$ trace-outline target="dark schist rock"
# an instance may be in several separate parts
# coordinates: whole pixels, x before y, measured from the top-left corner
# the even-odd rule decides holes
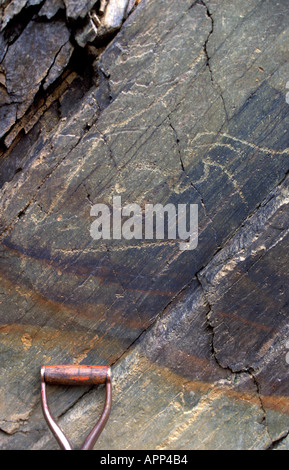
[[[17,111],[17,119],[21,118],[32,102],[36,93],[44,80],[44,85],[50,84],[52,80],[58,77],[67,64],[72,52],[72,46],[69,42],[69,32],[63,22],[43,23],[32,22],[26,28],[17,40],[9,47],[2,64],[6,80],[6,86],[8,94],[13,97],[12,103],[15,102]]]
[[[286,288],[289,278],[287,253],[288,241],[288,193],[288,178],[272,193],[256,213],[243,226],[226,246],[213,259],[199,275],[200,280],[210,306],[208,320],[213,332],[213,346],[216,357],[223,368],[236,372],[247,370],[253,371],[261,396],[263,407],[266,412],[266,420],[268,431],[275,441],[288,430],[288,365],[286,361],[286,346],[288,335],[288,321]]]
[[[123,22],[133,10],[138,2],[124,0],[96,1],[48,0],[44,2],[39,0],[30,0],[18,1],[4,2],[1,6],[0,45],[0,138],[5,136],[4,143],[6,147],[10,147],[22,129],[26,132],[25,125],[21,127],[21,118],[31,110],[31,106],[57,80],[62,80],[63,73],[67,68],[74,51],[78,51],[78,57],[87,55],[88,47],[94,48],[98,57],[98,48],[90,45],[102,38],[101,50],[105,41],[109,41],[120,28]]]
[[[289,108],[284,95],[288,76],[288,23],[285,16],[287,1],[269,1],[219,2],[143,0],[94,65],[100,79],[82,96],[79,106],[29,147],[19,172],[1,188],[0,280],[2,382],[1,387],[1,448],[48,449],[58,448],[42,418],[39,399],[40,365],[55,363],[113,364],[113,405],[111,417],[96,447],[103,449],[259,449],[288,445],[285,438],[289,430],[286,342],[288,336],[286,282],[288,275],[288,181],[289,159],[288,138]],[[194,251],[181,252],[178,240],[93,240],[90,235],[92,204],[111,204],[113,195],[121,195],[123,203],[199,204],[199,243]],[[77,446],[81,443],[102,407],[104,389],[72,390],[60,388],[49,395],[53,412]]]
[[[70,34],[65,24],[61,21],[54,21],[53,23],[43,22],[31,21],[17,39],[11,44],[7,48],[1,67],[3,78],[3,83],[1,89],[1,111],[2,116],[0,133],[2,137],[17,120],[21,118],[33,102],[36,94],[41,87],[47,88],[61,73],[67,65],[73,51],[73,47],[70,41]]]
[[[66,13],[68,18],[76,20],[80,17],[80,18],[84,18],[96,3],[96,1],[94,0],[63,0],[66,8]]]
[[[39,17],[43,16],[50,20],[50,19],[54,17],[57,13],[65,8],[64,4],[62,0],[46,0],[43,5],[39,12]]]
[[[25,7],[28,7],[38,5],[43,1],[41,0],[9,0],[7,1],[3,1],[1,6],[0,4],[0,6],[2,11],[1,20],[0,31],[3,31],[5,28],[14,17],[18,15]]]

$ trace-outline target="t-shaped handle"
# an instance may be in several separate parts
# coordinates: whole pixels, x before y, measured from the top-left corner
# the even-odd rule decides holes
[[[41,367],[41,400],[44,416],[49,427],[60,446],[64,450],[72,450],[71,444],[55,420],[52,416],[47,402],[46,383],[52,385],[87,385],[106,384],[106,400],[102,414],[98,421],[86,438],[80,450],[92,450],[95,443],[102,431],[109,417],[111,406],[112,393],[111,380],[111,371],[110,367],[98,366],[76,365],[50,365]]]

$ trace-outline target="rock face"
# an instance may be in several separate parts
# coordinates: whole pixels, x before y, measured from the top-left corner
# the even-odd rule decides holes
[[[8,94],[11,98],[12,105],[16,102],[16,119],[21,118],[32,102],[44,79],[44,85],[53,81],[52,77],[57,78],[65,68],[70,58],[72,50],[72,46],[69,42],[69,32],[64,23],[55,21],[51,24],[47,23],[38,23],[31,21],[19,37],[8,49],[2,64],[4,73],[6,78],[6,86]],[[67,53],[64,54],[64,60],[59,60],[63,55],[62,51],[66,48],[68,44]],[[60,66],[55,77],[55,69],[60,62]]]
[[[0,81],[2,135],[0,221],[1,396],[0,443],[2,449],[54,449],[58,448],[42,417],[39,390],[41,365],[69,363],[113,365],[113,406],[110,420],[96,445],[100,449],[251,449],[288,448],[289,413],[288,404],[288,285],[289,106],[286,100],[286,84],[289,79],[287,1],[243,1],[143,0],[139,2],[47,2],[2,2],[2,57]],[[199,237],[197,249],[181,252],[178,240],[94,240],[90,235],[92,205],[99,203],[112,207],[113,197],[120,195],[124,204],[197,204],[199,209]],[[76,446],[80,445],[103,405],[103,388],[56,389],[49,394],[51,409]],[[122,10],[114,10],[119,22],[106,24],[110,9],[117,4]],[[87,36],[89,26],[94,33]]]
[[[83,49],[89,43],[112,34],[119,30],[124,20],[133,9],[137,2],[114,0],[99,3],[95,0],[86,1],[62,0],[47,0],[43,3],[39,0],[23,1],[13,0],[2,5],[2,22],[0,28],[0,69],[1,77],[0,100],[0,137],[4,136],[19,119],[23,117],[34,100],[37,92],[45,90],[58,79],[67,67],[75,47],[79,46]],[[6,146],[10,146],[11,142],[8,136],[5,141]]]

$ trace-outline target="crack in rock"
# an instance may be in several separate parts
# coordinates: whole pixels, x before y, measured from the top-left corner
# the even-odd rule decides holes
[[[210,11],[208,6],[207,5],[204,0],[199,0],[202,5],[206,8],[206,13],[211,22],[211,29],[206,40],[204,44],[204,52],[207,60],[207,64],[206,64],[210,74],[212,84],[215,86],[222,101],[223,106],[226,118],[226,121],[229,122],[229,118],[223,94],[221,88],[219,84],[215,82],[211,65],[211,60],[208,49],[208,45],[214,32],[214,20],[213,15]]]

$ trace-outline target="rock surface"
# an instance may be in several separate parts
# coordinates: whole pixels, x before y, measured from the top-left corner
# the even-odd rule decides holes
[[[128,6],[128,0],[110,0],[106,8],[98,33],[100,36],[105,35],[111,32],[111,31],[118,30],[121,26],[127,10]]]
[[[0,27],[0,72],[1,76],[0,97],[0,138],[7,134],[10,130],[23,116],[27,112],[39,90],[41,92],[53,84],[67,67],[73,53],[78,46],[83,49],[90,44],[107,36],[111,38],[113,34],[119,30],[123,22],[132,11],[137,2],[120,1],[100,2],[93,0],[78,1],[72,0],[47,0],[43,3],[39,0],[13,0],[2,4],[1,17],[2,21]],[[12,139],[8,136],[5,141],[5,145],[9,147],[14,139],[14,132]]]
[[[57,76],[54,71],[59,63],[58,59],[65,46],[68,44],[68,52],[72,51],[69,42],[69,33],[63,22],[53,22],[53,24],[37,23],[32,21],[25,29],[20,36],[8,49],[2,64],[6,80],[6,87],[12,103],[17,103],[16,119],[21,118],[32,102],[43,81],[52,81],[53,75],[58,77],[67,64],[70,57],[70,53],[66,54],[59,67]]]
[[[66,8],[66,11],[67,17],[76,20],[79,18],[84,18],[96,3],[96,0],[63,0]]]
[[[113,39],[105,44],[96,40],[78,50],[74,34],[92,18],[87,14],[98,5],[87,2],[65,2],[66,11],[53,3],[44,21],[39,21],[42,4],[31,6],[33,15],[24,27],[12,24],[26,4],[16,11],[13,2],[2,8],[4,49],[0,93],[3,117],[1,171],[0,234],[1,383],[0,445],[1,449],[58,449],[42,417],[39,392],[41,364],[72,363],[113,365],[113,405],[110,419],[95,448],[104,449],[247,449],[288,448],[289,411],[288,404],[288,293],[288,252],[289,150],[288,141],[289,107],[285,98],[289,74],[287,1],[233,1],[196,1],[142,0]],[[93,240],[90,235],[92,205],[100,202],[111,206],[113,195],[121,196],[124,203],[199,204],[199,242],[196,250],[180,252],[178,240]],[[50,408],[78,447],[102,408],[104,389],[100,387],[91,390],[60,388],[49,393]],[[35,35],[28,61],[32,73],[24,78],[24,52],[19,45],[31,30]],[[20,66],[11,70],[12,54]],[[94,12],[104,20],[110,1],[102,15]],[[44,53],[50,37],[55,39]],[[46,41],[39,41],[45,31]]]

